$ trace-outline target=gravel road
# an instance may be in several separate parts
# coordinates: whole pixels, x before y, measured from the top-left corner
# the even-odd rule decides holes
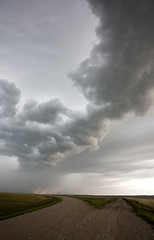
[[[80,200],[69,198],[63,198],[63,201],[55,205],[43,209],[6,220],[0,222],[0,239],[5,240],[66,240],[64,239],[73,240],[154,240],[154,231],[151,226],[132,212],[132,208],[126,204],[124,200],[119,199],[114,202],[107,205],[101,209],[95,209],[91,207],[84,202]]]

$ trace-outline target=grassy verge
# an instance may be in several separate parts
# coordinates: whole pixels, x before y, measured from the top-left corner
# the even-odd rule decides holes
[[[85,201],[90,205],[96,208],[100,208],[107,204],[112,202],[116,200],[118,198],[112,197],[75,197],[81,200]]]
[[[143,199],[135,198],[131,199],[127,198],[124,198],[124,199],[127,203],[133,207],[134,211],[136,214],[144,219],[153,226],[154,229],[154,199]]]
[[[48,195],[34,194],[24,194],[4,193],[0,193],[0,220],[2,220],[19,215],[29,212],[37,210],[45,207],[50,206],[59,202],[63,200],[61,198]]]

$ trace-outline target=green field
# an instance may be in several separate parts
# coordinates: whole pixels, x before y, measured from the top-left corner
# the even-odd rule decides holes
[[[12,217],[29,212],[40,209],[44,207],[50,206],[59,202],[62,200],[61,198],[48,195],[32,194],[23,194],[5,193],[0,193],[0,220],[3,220]]]
[[[96,208],[100,208],[107,204],[112,202],[116,200],[118,198],[112,197],[75,197],[81,200],[85,201],[90,205]]]
[[[137,215],[141,216],[144,219],[149,223],[152,224],[152,225],[154,229],[154,199],[152,198],[124,198],[124,199],[128,204],[132,206]]]

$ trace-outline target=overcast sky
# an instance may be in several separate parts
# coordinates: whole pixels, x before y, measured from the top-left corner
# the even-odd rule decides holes
[[[31,0],[0,0],[0,191],[7,192],[19,192],[81,194],[154,194],[154,41],[154,2],[150,0],[117,0]]]

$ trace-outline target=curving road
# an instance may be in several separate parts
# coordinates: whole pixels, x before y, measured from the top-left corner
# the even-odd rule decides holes
[[[55,205],[43,209],[6,220],[0,222],[0,239],[5,240],[66,240],[64,239],[73,240],[154,240],[154,231],[150,225],[149,225],[143,220],[135,215],[132,211],[131,207],[126,204],[122,199],[119,199],[114,202],[107,205],[101,209],[95,209],[89,206],[83,201],[71,198],[63,198],[63,201]]]

